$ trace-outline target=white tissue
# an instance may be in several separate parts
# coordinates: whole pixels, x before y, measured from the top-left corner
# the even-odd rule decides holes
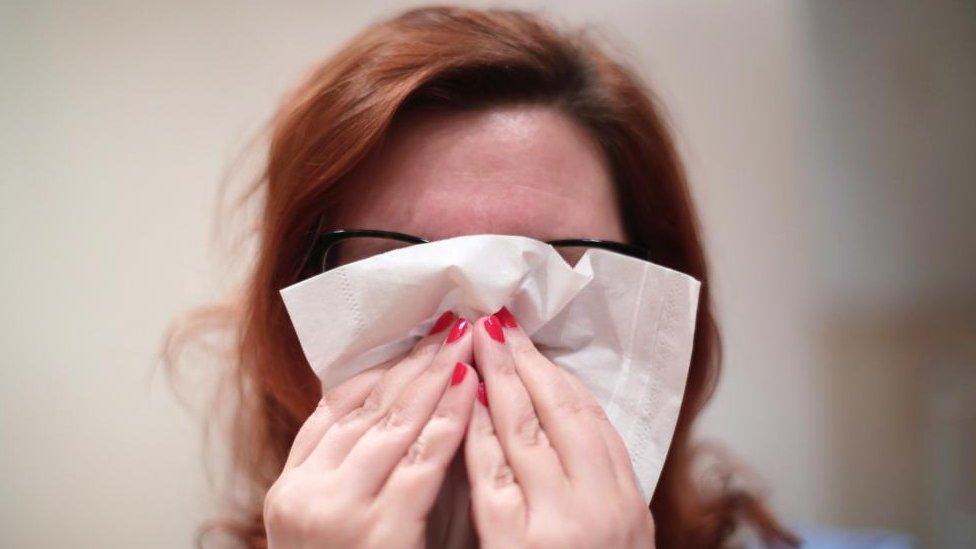
[[[572,268],[551,245],[521,236],[473,235],[410,246],[342,266],[283,289],[281,294],[308,361],[327,390],[359,372],[407,352],[446,309],[473,320],[507,306],[543,354],[559,366],[572,370],[595,395],[627,446],[642,492],[649,503],[662,468],[680,409],[691,353],[700,283],[690,276],[644,261],[601,249],[589,249]]]

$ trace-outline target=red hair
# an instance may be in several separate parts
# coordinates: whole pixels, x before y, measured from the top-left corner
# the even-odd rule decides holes
[[[694,449],[690,441],[692,423],[712,394],[719,372],[719,341],[710,298],[710,283],[699,229],[682,166],[667,125],[647,88],[626,66],[606,55],[586,32],[562,33],[538,15],[521,11],[432,7],[415,9],[368,27],[320,65],[285,99],[272,120],[267,163],[253,190],[262,203],[256,237],[257,257],[241,296],[221,310],[212,309],[197,319],[218,317],[230,322],[235,334],[231,386],[235,391],[230,453],[233,473],[243,486],[232,521],[234,535],[247,546],[263,546],[262,500],[265,492],[280,472],[296,432],[321,397],[319,383],[304,358],[278,292],[295,281],[318,219],[335,211],[346,183],[344,178],[384,136],[396,117],[417,109],[458,109],[527,102],[547,104],[578,121],[592,133],[609,162],[629,240],[650,250],[653,262],[691,275],[703,283],[694,346],[684,399],[673,440],[651,507],[660,547],[721,546],[739,522],[750,522],[767,542],[795,543],[752,496],[723,486],[708,493],[692,479]],[[187,331],[171,335],[170,343],[177,346]]]

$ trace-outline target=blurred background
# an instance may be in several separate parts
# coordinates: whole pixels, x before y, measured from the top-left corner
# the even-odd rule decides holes
[[[722,442],[762,478],[773,507],[785,522],[804,531],[882,530],[904,534],[920,546],[964,547],[976,541],[976,57],[976,5],[969,2],[564,1],[503,3],[545,11],[570,24],[589,23],[603,28],[661,97],[672,120],[701,212],[714,272],[727,358],[720,388],[700,427],[701,437]],[[7,547],[187,547],[210,507],[197,420],[177,403],[155,364],[163,332],[174,316],[218,296],[232,278],[213,238],[218,184],[243,147],[305,68],[367,24],[417,2],[362,0],[358,2],[3,2],[0,6],[0,342],[0,545]]]

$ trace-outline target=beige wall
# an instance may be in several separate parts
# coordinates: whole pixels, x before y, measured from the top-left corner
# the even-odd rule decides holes
[[[972,9],[949,3],[834,5],[769,2],[520,2],[557,9],[569,21],[602,24],[632,58],[669,107],[703,215],[728,353],[724,378],[701,431],[728,444],[766,479],[775,508],[789,523],[899,528],[947,546],[962,538],[975,504],[953,488],[976,477],[964,464],[974,449],[957,443],[973,433],[972,399],[957,387],[972,380],[974,287],[973,166],[976,35]],[[207,504],[196,429],[152,367],[168,319],[225,287],[224,272],[211,240],[217,183],[234,156],[301,70],[368,22],[406,5],[404,1],[274,3],[6,3],[0,9],[0,282],[3,291],[0,382],[0,544],[6,546],[167,547],[188,545]]]

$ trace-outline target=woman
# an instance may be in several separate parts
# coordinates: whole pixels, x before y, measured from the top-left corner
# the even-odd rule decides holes
[[[737,526],[747,523],[768,543],[796,543],[750,495],[721,487],[708,493],[693,480],[692,424],[713,390],[718,372],[717,332],[710,305],[706,264],[690,195],[668,129],[648,93],[631,71],[608,57],[582,33],[566,36],[538,17],[519,11],[424,7],[367,28],[321,65],[286,99],[273,120],[267,166],[255,190],[263,200],[256,262],[241,300],[226,309],[238,333],[234,379],[239,392],[232,442],[235,470],[246,483],[243,513],[228,525],[247,546],[406,546],[480,543],[486,546],[720,546],[728,543]],[[691,275],[703,283],[692,361],[676,433],[649,510],[640,496],[623,444],[590,395],[577,381],[540,355],[507,310],[481,319],[457,319],[448,313],[408,356],[359,375],[324,395],[299,346],[277,291],[321,270],[315,240],[348,228],[393,231],[432,240],[465,234],[520,234],[543,240],[586,238],[617,242],[645,251],[650,261]],[[340,263],[383,250],[361,241],[328,260]],[[450,486],[470,482],[471,526],[466,499]]]

